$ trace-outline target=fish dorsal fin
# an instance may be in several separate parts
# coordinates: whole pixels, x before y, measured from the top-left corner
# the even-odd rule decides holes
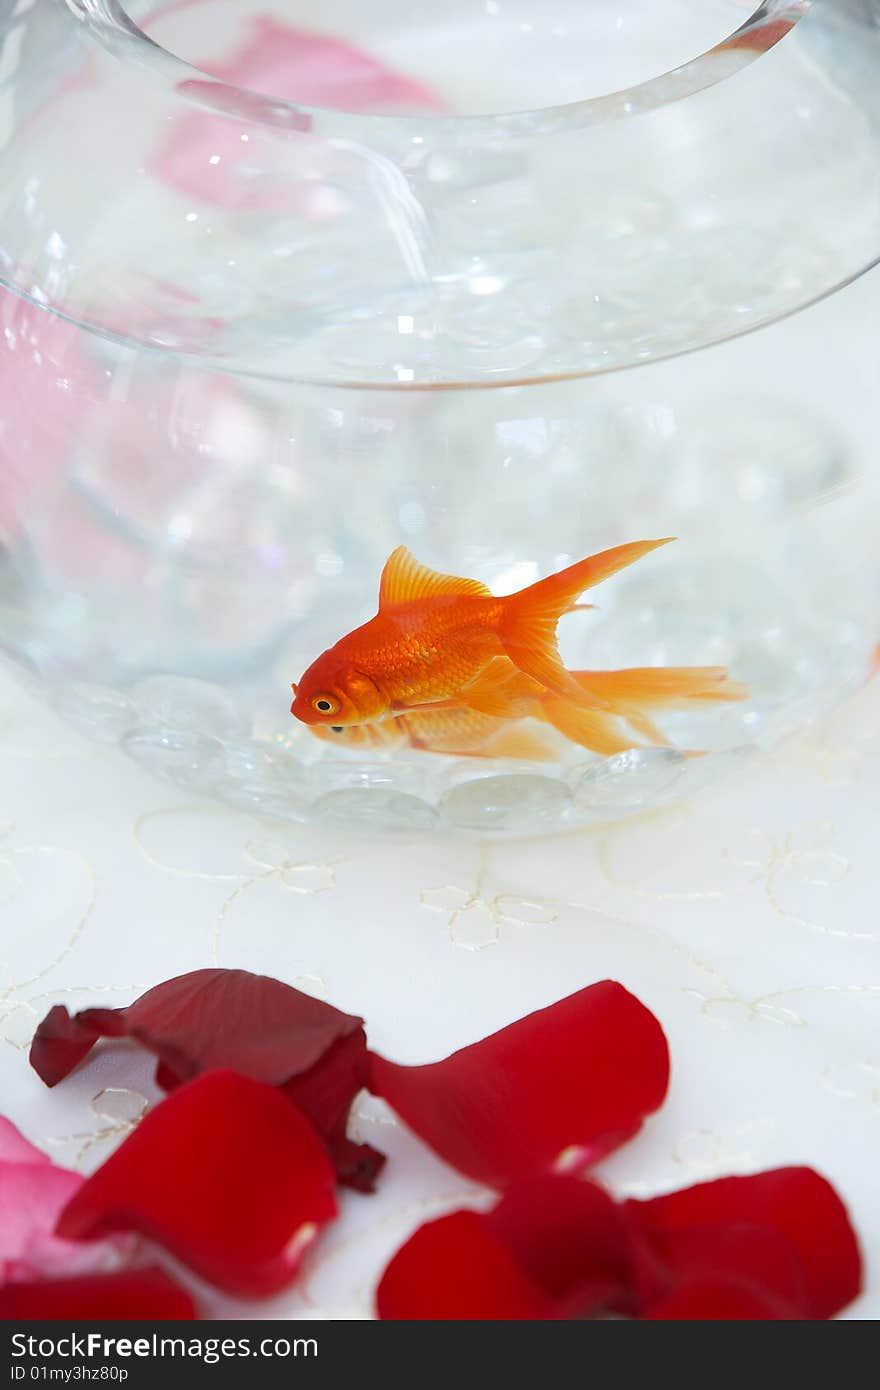
[[[439,573],[420,564],[405,546],[400,546],[390,556],[383,570],[380,583],[379,608],[403,604],[423,599],[456,595],[476,597],[492,597],[490,589],[478,581]]]

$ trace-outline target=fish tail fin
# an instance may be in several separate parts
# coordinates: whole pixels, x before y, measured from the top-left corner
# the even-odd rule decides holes
[[[748,689],[743,683],[730,679],[725,667],[648,667],[608,671],[583,671],[571,673],[582,689],[601,696],[608,706],[630,717],[632,711],[679,708],[693,701],[737,701],[748,696]]]
[[[581,706],[603,706],[605,702],[583,687],[563,665],[558,649],[556,631],[559,618],[572,608],[582,593],[672,539],[628,543],[587,558],[516,593],[504,600],[498,635],[506,653],[518,668],[553,692]]]
[[[628,724],[643,738],[652,746],[665,747],[670,746],[670,741],[657,724],[642,711],[636,708],[626,710],[624,717]]]
[[[638,745],[622,731],[618,719],[612,714],[576,706],[566,699],[553,695],[548,695],[543,702],[543,710],[546,719],[555,729],[570,741],[603,756],[611,756],[628,750]]]

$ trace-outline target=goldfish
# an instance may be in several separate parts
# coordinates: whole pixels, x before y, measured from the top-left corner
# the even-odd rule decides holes
[[[531,721],[502,719],[463,707],[436,711],[427,706],[409,713],[372,723],[330,727],[321,725],[311,726],[311,734],[350,751],[391,752],[408,749],[459,757],[510,758],[525,761],[559,761],[560,745],[552,731],[528,726]]]
[[[377,749],[388,751],[405,747],[453,755],[558,762],[560,750],[558,735],[606,757],[641,745],[631,731],[636,730],[651,746],[669,743],[648,713],[686,707],[693,701],[736,700],[743,698],[747,688],[729,679],[723,667],[639,668],[610,672],[583,671],[570,673],[583,689],[599,688],[614,706],[614,712],[584,709],[555,694],[517,670],[507,658],[496,658],[482,675],[461,696],[468,703],[427,706],[382,721],[344,726],[312,726],[313,734],[351,749]]]
[[[601,690],[579,683],[561,662],[555,630],[561,616],[579,606],[576,600],[586,591],[672,539],[668,538],[623,544],[580,561],[509,596],[497,597],[479,581],[435,572],[418,563],[406,547],[398,547],[388,559],[381,575],[377,616],[345,636],[310,665],[293,690],[292,715],[307,724],[339,727],[376,722],[416,708],[458,699],[460,693],[478,679],[496,657],[506,656],[516,669],[556,695],[586,709],[608,707]]]

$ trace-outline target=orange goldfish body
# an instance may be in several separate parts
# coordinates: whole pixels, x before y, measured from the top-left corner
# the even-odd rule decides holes
[[[293,715],[307,724],[337,727],[374,722],[419,707],[458,698],[460,691],[474,682],[497,656],[506,656],[518,670],[552,692],[584,708],[603,708],[604,697],[580,685],[563,665],[557,648],[556,628],[561,615],[575,607],[579,595],[671,539],[627,543],[581,561],[508,597],[496,597],[480,582],[437,573],[421,566],[404,546],[393,551],[381,575],[378,614],[317,658],[294,688]]]
[[[321,725],[311,725],[311,732],[323,740],[352,751],[390,752],[406,749],[463,757],[504,758],[534,761],[559,761],[561,743],[551,730],[544,730],[523,720],[505,720],[463,707],[438,710],[424,707],[406,714],[368,724],[329,727]]]
[[[642,668],[613,672],[573,672],[574,679],[585,689],[592,689],[597,681],[612,710],[588,710],[556,695],[516,669],[507,658],[496,658],[481,677],[460,694],[462,703],[423,708],[370,724],[311,728],[321,738],[349,748],[391,749],[405,747],[452,755],[551,761],[559,759],[559,746],[553,735],[526,721],[541,721],[570,741],[606,757],[641,745],[629,730],[636,730],[651,746],[668,742],[647,713],[687,707],[694,701],[739,700],[745,693],[744,686],[728,679],[723,668]]]

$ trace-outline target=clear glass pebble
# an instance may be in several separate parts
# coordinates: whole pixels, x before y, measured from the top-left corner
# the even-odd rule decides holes
[[[316,819],[342,827],[353,826],[399,831],[422,831],[434,828],[438,818],[435,809],[418,797],[391,789],[376,787],[355,787],[327,792],[314,803],[313,811]]]
[[[223,745],[223,762],[224,776],[218,793],[226,803],[270,819],[300,821],[306,816],[311,800],[302,763],[283,749],[271,744],[234,740]]]
[[[366,762],[355,759],[323,759],[311,765],[311,776],[316,790],[371,788],[400,791],[410,795],[418,796],[423,792],[426,780],[425,771],[418,762],[409,763],[398,760],[378,760]]]
[[[217,786],[216,793],[225,804],[267,820],[301,823],[310,818],[311,802],[304,788],[292,783],[286,790],[280,787],[274,788],[244,783],[222,782]]]
[[[63,719],[83,734],[101,743],[115,744],[140,722],[134,704],[123,692],[105,686],[80,682],[63,683],[54,690],[52,703]]]
[[[233,737],[248,731],[249,723],[231,696],[209,682],[181,676],[164,675],[145,678],[134,685],[130,693],[141,723],[161,726],[180,731],[192,731],[220,738]]]
[[[441,808],[447,820],[459,828],[481,830],[524,830],[537,826],[542,827],[557,823],[570,805],[571,793],[564,783],[552,778],[534,774],[524,773],[478,778],[461,784],[447,791],[441,799]]]
[[[586,770],[575,784],[575,798],[578,808],[586,811],[625,812],[663,801],[675,791],[689,761],[683,753],[670,748],[647,748],[630,750],[603,760]]]
[[[204,789],[213,789],[223,772],[223,745],[214,737],[193,732],[162,729],[136,728],[122,738],[122,748],[140,764],[183,785]]]

